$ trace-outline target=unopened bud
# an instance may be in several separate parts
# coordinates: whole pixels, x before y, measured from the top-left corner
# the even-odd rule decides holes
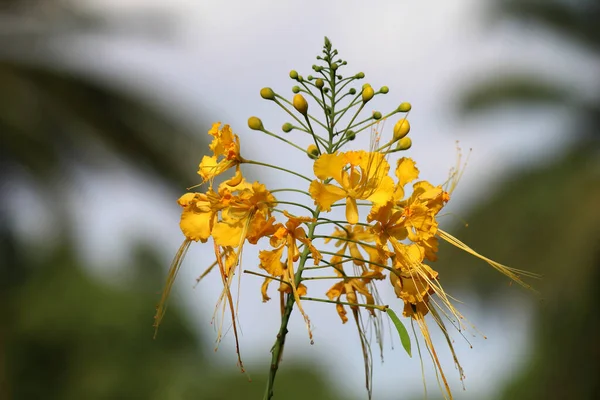
[[[311,75],[310,75],[306,78],[310,81],[311,81],[315,78]]]
[[[355,131],[349,130],[345,133],[346,138],[351,141],[355,139],[356,135]]]
[[[290,78],[295,80],[296,79],[298,78],[298,75],[297,71],[293,70],[291,70],[289,74]]]
[[[382,116],[381,112],[377,111],[375,111],[372,113],[372,117],[374,120],[378,120],[382,118]]]
[[[250,129],[255,130],[263,130],[263,125],[261,119],[257,117],[253,116],[248,119],[248,125]]]
[[[300,87],[298,86],[293,86],[292,88],[292,92],[295,93],[299,93],[300,91]]]
[[[359,79],[363,79],[365,76],[366,75],[362,72],[360,72],[356,74],[355,77],[355,78]]]
[[[293,99],[293,105],[296,110],[300,113],[305,116],[307,115],[308,105],[308,104],[305,98],[300,94],[296,94]]]
[[[398,142],[397,146],[397,150],[408,150],[412,145],[412,140],[409,138],[411,137],[402,137]]]
[[[410,103],[408,102],[402,102],[398,108],[398,111],[401,112],[406,112],[410,111],[412,107]]]
[[[294,128],[292,124],[290,123],[284,123],[282,126],[282,131],[286,132],[287,133],[291,131]]]
[[[383,86],[382,88],[381,86],[380,93],[384,94],[387,94],[389,92],[389,88],[387,86]]]
[[[351,95],[355,95],[356,93],[356,89],[354,88],[350,88],[349,90],[349,94]]]
[[[362,99],[363,103],[366,103],[372,99],[374,95],[374,89],[370,86],[366,86],[368,87],[363,88],[362,95]]]
[[[408,121],[404,118],[400,120],[399,120],[394,127],[393,132],[393,136],[395,140],[398,140],[404,137],[409,133],[410,129],[410,125]]]
[[[272,100],[276,99],[275,98],[275,94],[271,88],[266,87],[262,89],[261,88],[260,94],[263,99]]]
[[[320,89],[322,89],[324,85],[324,83],[323,79],[319,78],[315,81],[315,86]]]
[[[338,69],[339,67],[340,66],[336,63],[333,63],[331,66],[332,70],[334,70],[334,71]]]
[[[316,145],[312,144],[310,145],[309,145],[306,151],[310,159],[317,159],[319,155],[319,151]]]

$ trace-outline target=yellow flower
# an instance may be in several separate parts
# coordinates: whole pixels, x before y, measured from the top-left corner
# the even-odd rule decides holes
[[[336,283],[328,290],[326,294],[329,299],[339,301],[342,295],[345,295],[348,303],[356,304],[360,304],[357,295],[358,294],[362,295],[365,299],[365,304],[374,305],[375,301],[367,286],[367,282],[360,278],[352,277],[350,278],[346,278]],[[344,305],[338,303],[336,306],[336,310],[343,323],[346,323],[348,319],[346,316]],[[369,312],[374,315],[374,308],[368,308]],[[359,306],[351,305],[351,309],[357,310]]]
[[[301,293],[306,293],[306,289],[296,285],[295,279],[294,264],[299,259],[301,254],[297,242],[301,243],[308,248],[311,254],[315,265],[319,263],[322,257],[318,251],[312,244],[301,224],[314,221],[314,219],[309,217],[295,217],[284,211],[284,214],[288,219],[285,225],[278,224],[277,229],[270,239],[270,244],[275,250],[266,250],[260,251],[259,255],[260,263],[259,267],[267,271],[270,275],[281,279],[282,285],[279,292],[291,292],[294,298],[299,310],[303,316],[308,327],[309,335],[312,340],[312,333],[310,329],[310,322],[301,304],[300,299]],[[271,279],[267,277],[261,289],[264,302],[270,299],[266,293]],[[286,251],[286,263],[281,261],[285,249]],[[284,285],[289,287],[284,288]]]
[[[227,207],[222,210],[221,215],[221,220],[215,224],[212,233],[216,243],[220,246],[225,246],[240,247],[248,236],[255,242],[261,237],[258,232],[265,227],[258,222],[269,220],[272,207],[276,202],[275,197],[266,189],[265,185],[256,182],[250,186],[242,183],[243,188],[237,191],[237,195],[233,196],[229,202]]]
[[[358,209],[356,200],[368,200],[376,204],[383,204],[389,200],[393,193],[393,181],[387,174],[389,170],[389,166],[383,154],[377,152],[352,151],[344,153],[323,154],[315,162],[313,168],[315,174],[321,181],[315,180],[311,183],[309,191],[316,204],[325,211],[330,211],[333,203],[344,198],[346,199],[346,218],[349,223],[354,224],[358,222]],[[328,183],[331,179],[335,180],[339,186]]]
[[[343,269],[343,264],[349,261],[353,262],[355,275],[361,275],[368,284],[373,279],[383,279],[384,275],[382,273],[384,261],[386,257],[382,257],[380,251],[376,246],[368,243],[375,243],[376,237],[370,230],[363,226],[357,225],[348,225],[343,229],[336,228],[330,238],[325,239],[326,244],[335,238],[339,238],[334,245],[340,249],[335,254],[330,261],[330,265],[338,272]],[[361,253],[364,252],[368,255],[368,259]],[[345,256],[348,251],[349,256]]]
[[[204,156],[199,165],[198,173],[203,179],[203,183],[211,180],[222,173],[235,166],[236,168],[236,174],[232,181],[234,183],[241,180],[241,174],[239,166],[242,160],[240,154],[240,146],[239,137],[231,132],[230,125],[224,125],[222,129],[219,129],[221,122],[216,122],[208,133],[215,138],[209,146],[213,152],[213,156]]]
[[[219,193],[215,193],[211,188],[205,193],[187,193],[179,198],[178,203],[183,209],[181,214],[180,227],[186,238],[193,241],[197,241],[206,242],[210,236],[214,225],[217,219],[217,215],[218,211],[226,207],[230,199],[230,192],[225,189],[219,190]]]

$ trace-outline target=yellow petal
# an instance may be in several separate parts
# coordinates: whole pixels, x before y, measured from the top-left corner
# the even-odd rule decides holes
[[[201,161],[199,165],[199,169],[197,173],[206,181],[214,177],[219,174],[220,166],[216,156],[204,156]]]
[[[338,298],[342,295],[344,286],[344,282],[340,281],[335,284],[327,291],[326,296],[331,300]]]
[[[267,293],[267,290],[269,285],[272,280],[271,278],[265,278],[265,280],[262,285],[261,287],[261,291],[263,302],[266,302],[271,299],[270,298]]]
[[[398,179],[398,184],[401,188],[407,183],[412,181],[418,178],[419,171],[416,167],[416,163],[410,158],[404,157],[398,160],[396,169],[395,174]]]
[[[275,277],[281,277],[284,273],[285,265],[281,262],[281,258],[283,253],[284,247],[282,247],[272,250],[263,250],[259,252],[260,263],[259,267],[265,270],[266,272]]]
[[[213,221],[214,215],[212,212],[196,212],[196,210],[190,207],[185,209],[182,213],[180,223],[180,227],[185,237],[191,240],[206,242],[211,234],[211,226]]]
[[[347,162],[345,158],[344,154],[335,153],[333,154],[324,154],[319,157],[315,162],[313,168],[315,174],[319,179],[324,180],[330,178],[332,178],[341,184],[341,178],[342,172],[344,167]]]
[[[375,204],[383,204],[391,200],[394,192],[394,184],[392,178],[387,175],[380,180],[376,189],[374,193],[370,195],[367,199]]]
[[[347,198],[346,196],[346,216],[348,223],[352,224],[356,224],[359,220],[357,203],[355,199],[348,196]]]
[[[336,186],[329,184],[324,184],[316,180],[314,180],[309,187],[309,191],[316,204],[320,206],[322,210],[327,211],[331,211],[331,205],[346,196],[346,192],[342,189]]]
[[[222,246],[226,246],[237,247],[241,245],[243,239],[245,239],[241,237],[245,230],[243,224],[231,225],[221,222],[217,222],[213,228],[212,235],[217,245]]]

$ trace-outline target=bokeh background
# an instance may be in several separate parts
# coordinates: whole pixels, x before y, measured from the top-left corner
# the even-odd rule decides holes
[[[600,399],[600,173],[600,5],[594,0],[457,0],[452,2],[366,1],[319,2],[151,0],[0,0],[0,399],[262,399],[269,352],[278,327],[278,305],[260,302],[260,279],[245,275],[241,297],[242,353],[253,381],[237,371],[232,335],[227,335],[216,354],[211,316],[219,291],[219,280],[209,278],[194,289],[195,279],[210,262],[211,249],[195,245],[183,266],[159,337],[153,341],[152,317],[170,259],[181,242],[176,198],[199,179],[194,173],[207,145],[207,131],[215,120],[229,123],[241,137],[243,155],[309,171],[308,161],[245,127],[248,116],[259,115],[267,127],[277,129],[286,117],[257,94],[264,85],[291,96],[290,69],[308,74],[326,34],[349,64],[347,73],[364,72],[373,87],[390,86],[390,93],[372,106],[384,112],[410,100],[413,147],[409,155],[417,160],[424,179],[443,183],[456,157],[456,139],[465,152],[472,150],[466,170],[443,226],[480,252],[508,265],[544,274],[535,284],[540,296],[523,291],[485,265],[448,246],[442,246],[438,269],[448,291],[464,302],[460,308],[486,336],[466,334],[473,348],[456,333],[455,343],[468,379],[463,392],[440,335],[435,336],[456,399]],[[315,327],[315,345],[310,346],[301,320],[295,315],[275,393],[279,399],[366,399],[359,341],[353,326],[341,325],[332,307],[306,305]],[[406,357],[393,333],[387,331],[383,363],[375,362],[374,399],[423,398],[420,361]],[[279,188],[295,184],[286,177],[259,169],[249,171],[252,177]],[[425,362],[429,398],[439,397],[431,363]],[[252,267],[253,253],[244,256],[245,267]],[[394,294],[384,291],[384,298],[393,306]]]

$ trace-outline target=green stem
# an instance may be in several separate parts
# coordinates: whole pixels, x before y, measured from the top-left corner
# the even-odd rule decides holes
[[[288,332],[287,328],[291,314],[294,308],[295,300],[293,295],[288,295],[282,317],[280,329],[276,337],[276,340],[271,350],[272,356],[267,385],[264,400],[269,400],[273,398],[273,390],[275,378],[278,370],[285,342],[286,336]],[[302,279],[302,274],[306,262],[310,253],[310,249],[306,246],[301,255],[296,273],[294,278],[296,286],[300,284]],[[308,227],[308,237],[313,238],[316,223],[311,223]],[[320,213],[320,209],[317,207],[313,214],[316,221]]]
[[[271,168],[275,169],[295,175],[308,181],[308,182],[312,182],[312,179],[309,178],[303,175],[298,173],[281,167],[256,161],[244,159],[242,163],[246,164],[250,164],[262,166]]]
[[[260,131],[268,135],[276,138],[296,148],[305,153],[306,153],[306,150],[292,142],[278,135],[268,131],[265,129],[264,129]]]
[[[381,311],[386,311],[389,306],[385,305],[367,304],[353,303],[338,301],[323,299],[307,297],[301,297],[301,300],[313,301],[320,302],[336,304],[341,304],[356,307],[360,307],[373,308],[377,309]]]

